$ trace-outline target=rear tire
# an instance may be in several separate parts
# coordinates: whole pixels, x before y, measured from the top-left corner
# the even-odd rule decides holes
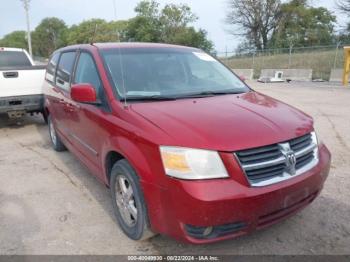
[[[65,151],[66,149],[66,148],[61,140],[58,135],[55,128],[54,124],[52,120],[51,115],[48,115],[47,120],[48,120],[49,132],[52,145],[55,151],[60,152]]]
[[[147,210],[137,174],[136,173],[127,160],[123,159],[115,163],[111,171],[111,176],[110,187],[114,212],[119,225],[123,232],[130,238],[134,240],[146,240],[156,235],[150,228]]]

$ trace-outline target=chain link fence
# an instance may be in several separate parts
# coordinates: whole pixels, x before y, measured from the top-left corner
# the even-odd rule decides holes
[[[254,78],[258,78],[262,69],[313,69],[313,79],[318,79],[329,80],[330,74],[332,69],[342,69],[344,62],[344,54],[343,47],[347,45],[339,45],[325,46],[303,47],[292,48],[270,49],[259,51],[239,52],[241,53],[233,52],[218,52],[217,55],[228,67],[235,69],[254,69]]]

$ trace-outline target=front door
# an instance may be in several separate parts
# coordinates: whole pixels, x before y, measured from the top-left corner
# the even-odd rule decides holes
[[[107,103],[104,94],[103,85],[93,58],[88,52],[81,52],[78,59],[72,84],[88,83],[94,86],[97,94],[98,103],[94,104],[79,103],[72,101],[68,103],[71,134],[75,147],[83,157],[84,161],[92,171],[103,179],[102,174],[98,174],[101,169],[101,160],[100,155],[104,141],[108,138],[108,134],[105,130],[104,124],[102,123],[109,113]]]

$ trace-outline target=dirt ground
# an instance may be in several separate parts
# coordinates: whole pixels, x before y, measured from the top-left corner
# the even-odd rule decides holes
[[[49,140],[47,127],[40,116],[26,117],[21,125],[0,117],[0,254],[177,254],[343,254],[350,254],[350,89],[324,83],[260,84],[250,83],[256,90],[293,105],[313,116],[319,136],[327,145],[333,154],[333,159],[331,172],[322,194],[308,207],[293,217],[268,229],[236,239],[210,245],[198,246],[182,244],[164,236],[158,236],[148,241],[134,242],[125,237],[114,221],[109,191],[94,178],[70,152],[57,153],[52,150]]]

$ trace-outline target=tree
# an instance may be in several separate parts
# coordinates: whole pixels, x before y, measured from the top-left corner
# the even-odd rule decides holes
[[[199,48],[206,51],[210,53],[213,53],[213,49],[214,45],[213,44],[207,37],[207,33],[205,30],[201,29],[197,31],[192,27],[184,27],[171,37],[172,38],[168,37],[167,43],[173,44],[177,44]]]
[[[126,35],[127,41],[146,42],[161,42],[161,38],[160,34],[161,34],[159,27],[155,25],[155,21],[153,21],[149,18],[140,16],[138,16],[129,20],[127,31],[126,29]]]
[[[158,2],[153,1],[142,1],[136,6],[135,11],[138,15],[129,21],[126,32],[126,36],[129,41],[152,42],[159,42],[175,44],[179,44],[201,48],[209,52],[211,52],[213,48],[213,43],[207,39],[207,34],[205,30],[199,29],[198,31],[189,25],[194,22],[198,19],[198,18],[187,5],[179,5],[169,4],[160,10]]]
[[[270,36],[272,35],[277,26],[281,16],[280,14],[281,0],[228,0],[228,11],[226,17],[226,23],[230,26],[229,33],[235,36],[239,35],[244,36],[249,43],[253,43],[256,49],[261,50],[267,48]]]
[[[160,24],[159,19],[159,4],[154,1],[141,1],[134,9],[137,15],[133,18],[129,20],[128,26],[126,32],[126,36],[128,41],[149,42],[160,42],[161,36]]]
[[[182,5],[168,4],[162,10],[159,19],[159,21],[161,28],[162,39],[166,42],[172,42],[171,39],[179,33],[183,33],[188,26],[190,24],[198,20],[198,17],[192,13],[190,7],[186,5]],[[194,30],[189,30],[192,32]]]
[[[297,46],[301,47],[306,46],[323,45],[332,44],[334,37],[334,24],[336,20],[335,16],[332,15],[330,11],[325,8],[321,7],[318,8],[312,7],[307,4],[308,0],[293,0],[287,3],[286,3],[281,6],[281,18],[272,38],[270,46],[274,48],[279,47],[284,47]]]
[[[256,52],[256,48],[252,42],[247,39],[245,39],[245,40],[238,44],[238,45],[235,50],[236,55],[245,55],[250,54],[250,55],[255,53]]]
[[[192,13],[191,9],[188,5],[184,4],[180,5],[170,4],[168,4],[162,9],[160,17],[160,21],[164,26],[176,28],[177,27],[185,27],[194,22],[198,20],[198,16],[197,16],[193,13]]]
[[[337,38],[337,42],[339,43],[346,44],[348,45],[350,42],[350,23],[348,23],[346,27],[345,27],[340,31],[338,33],[336,37]]]
[[[349,22],[338,35],[338,40],[343,43],[350,43],[350,22]],[[350,12],[350,0],[340,0],[338,1],[337,2],[337,6],[340,11],[348,15]]]
[[[187,5],[180,5],[168,4],[162,9],[159,8],[159,3],[153,0],[143,0],[135,7],[136,17],[130,19],[126,21],[118,21],[108,22],[102,19],[90,19],[68,28],[64,22],[57,18],[44,18],[33,33],[33,49],[35,54],[40,56],[47,57],[55,50],[65,45],[80,44],[94,42],[109,42],[128,41],[151,42],[157,42],[179,44],[200,48],[213,53],[213,43],[208,39],[206,30],[200,29],[196,29],[190,25],[198,19],[198,18]],[[14,32],[4,37],[4,39],[0,40],[0,44],[12,47],[26,47],[25,32]]]
[[[125,29],[127,25],[126,21],[107,22],[102,19],[90,19],[83,22],[77,25],[73,25],[69,30],[67,37],[67,44],[80,44],[94,42],[116,42],[123,39],[125,36]]]
[[[137,16],[141,16],[147,18],[153,19],[157,19],[159,15],[159,3],[153,0],[149,1],[148,0],[144,0],[140,2],[139,2],[135,8],[134,9],[137,14]]]
[[[344,12],[345,13],[349,13],[350,11],[350,0],[339,0],[337,3],[338,8],[339,10]]]
[[[52,18],[47,18],[43,19],[32,34],[33,44],[33,52],[37,55],[44,57],[48,57],[51,53],[57,49],[66,45],[66,37],[68,29],[64,21],[54,17],[50,17]]]
[[[15,31],[11,33],[4,36],[0,41],[0,46],[7,47],[21,48],[26,49],[28,48],[26,38],[26,32],[24,31]]]

